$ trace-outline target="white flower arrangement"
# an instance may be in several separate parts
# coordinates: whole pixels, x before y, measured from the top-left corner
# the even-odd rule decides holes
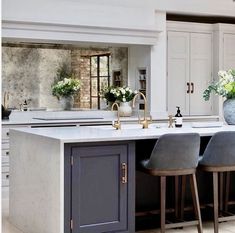
[[[218,72],[219,80],[219,81],[208,86],[208,88],[204,91],[203,96],[205,100],[209,100],[211,92],[215,92],[215,94],[220,95],[226,98],[227,99],[231,99],[235,98],[235,70],[229,69],[231,70],[225,71],[222,70]]]
[[[134,92],[130,87],[105,87],[101,92],[101,96],[107,100],[109,102],[113,102],[117,101],[122,102],[130,102],[134,97],[137,93],[136,89]]]
[[[117,88],[112,92],[117,99],[117,101],[124,102],[130,102],[134,97],[137,93],[136,89],[134,92],[130,87],[120,87],[118,88]]]
[[[81,86],[80,80],[76,79],[72,76],[71,78],[64,78],[63,80],[59,81],[52,86],[52,93],[53,95],[58,97],[58,98],[62,97],[66,97],[71,96],[77,93],[79,90]]]
[[[57,69],[57,73],[54,84],[52,86],[52,94],[58,98],[59,99],[62,97],[70,97],[76,94],[79,90],[81,86],[81,81],[75,78],[75,74],[71,71],[70,67],[65,63],[63,65]]]

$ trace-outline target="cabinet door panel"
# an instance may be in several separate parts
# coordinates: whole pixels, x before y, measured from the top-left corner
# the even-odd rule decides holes
[[[187,94],[187,82],[189,82],[189,33],[179,32],[168,32],[168,78],[167,83],[168,81],[168,113],[173,115],[176,111],[176,106],[181,106],[181,111],[183,115],[189,115],[189,94]]]
[[[224,34],[224,60],[223,69],[227,70],[232,68],[235,69],[235,34]]]
[[[190,81],[193,86],[191,86],[193,93],[190,94],[190,115],[212,115],[211,101],[204,101],[203,97],[203,93],[209,84],[211,80],[212,76],[212,34],[195,33],[191,33],[190,45],[190,52],[191,56],[190,63]]]
[[[74,228],[72,232],[83,233],[97,233],[123,230],[127,230],[127,184],[123,184],[121,181],[122,172],[121,167],[122,162],[127,164],[127,146],[123,145],[118,145],[114,146],[82,147],[73,148],[72,153],[73,157],[72,178],[72,215]]]

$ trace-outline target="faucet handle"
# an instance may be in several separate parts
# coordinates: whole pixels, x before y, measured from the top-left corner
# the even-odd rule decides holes
[[[116,120],[118,121],[114,121],[113,120],[112,125],[116,130],[120,130],[121,128],[121,124],[120,120]]]
[[[173,115],[169,115],[169,123],[168,128],[173,128],[173,124],[174,120],[173,119]]]
[[[152,121],[152,115],[149,116],[149,121],[148,121],[151,125]]]
[[[113,121],[112,124],[112,125],[116,130],[120,130],[121,128],[120,116],[119,111],[119,105],[117,103],[113,103],[112,108],[111,106],[111,111],[115,110],[114,109],[114,106],[118,107],[117,108],[117,114],[118,120],[117,121]]]

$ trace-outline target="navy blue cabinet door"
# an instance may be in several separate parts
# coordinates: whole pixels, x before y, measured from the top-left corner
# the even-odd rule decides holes
[[[71,216],[73,228],[71,232],[76,233],[93,233],[116,232],[132,232],[133,222],[131,219],[130,213],[134,214],[134,208],[131,202],[133,202],[134,195],[130,196],[129,192],[133,184],[129,184],[129,177],[134,181],[134,172],[133,165],[129,166],[130,147],[126,144],[114,145],[113,145],[77,146],[71,148],[71,158],[72,162],[71,171]],[[132,153],[130,157],[135,157]]]

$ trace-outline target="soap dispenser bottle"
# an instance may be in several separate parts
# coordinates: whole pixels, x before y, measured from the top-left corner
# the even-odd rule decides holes
[[[183,119],[183,118],[180,112],[180,107],[177,106],[176,109],[177,107],[177,112],[175,116],[175,127],[182,127]]]

